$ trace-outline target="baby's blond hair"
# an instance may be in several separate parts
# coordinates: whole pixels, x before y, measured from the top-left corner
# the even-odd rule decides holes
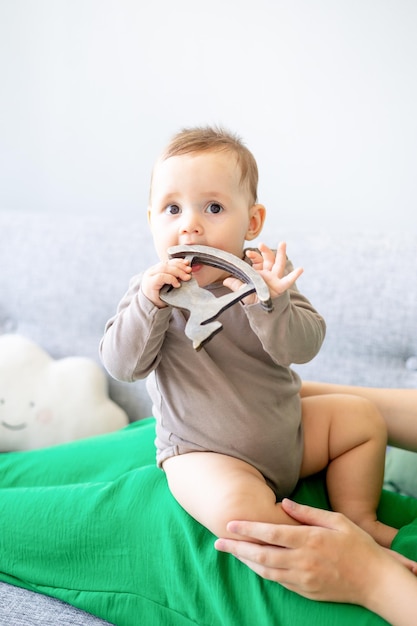
[[[241,172],[241,185],[246,184],[250,195],[250,199],[252,204],[256,203],[257,199],[258,175],[258,169],[256,161],[253,155],[243,142],[241,138],[237,135],[220,127],[204,126],[206,127],[196,127],[184,128],[174,135],[160,156],[160,160],[165,160],[171,157],[192,153],[196,153],[208,151],[229,151],[235,155]]]

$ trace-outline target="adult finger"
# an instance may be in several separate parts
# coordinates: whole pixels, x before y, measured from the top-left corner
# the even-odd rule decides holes
[[[260,576],[264,578],[281,584],[287,588],[300,593],[305,593],[306,589],[301,590],[305,578],[303,569],[300,570],[299,559],[296,555],[299,551],[270,545],[262,545],[238,540],[228,539],[217,539],[214,546],[220,551],[229,553],[235,557]],[[312,583],[307,583],[310,587]]]
[[[346,517],[339,513],[325,510],[297,503],[289,499],[284,498],[281,504],[282,508],[288,515],[301,524],[312,526],[317,526],[331,529],[340,530],[350,524]]]
[[[288,551],[287,549],[271,545],[264,545],[240,540],[219,538],[215,542],[215,548],[219,551],[226,552],[231,554],[243,562],[250,565],[253,570],[256,565],[258,571],[271,569],[286,568],[287,564],[286,554]]]
[[[254,553],[258,553],[256,549],[260,544],[282,548],[296,548],[303,545],[307,528],[289,524],[276,524],[270,523],[238,520],[229,522],[227,526],[228,531],[240,535],[246,539],[238,540],[238,543],[246,543],[250,546],[254,546]]]

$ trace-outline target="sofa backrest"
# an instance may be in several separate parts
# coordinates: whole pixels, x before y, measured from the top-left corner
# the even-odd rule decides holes
[[[142,271],[157,260],[149,230],[138,221],[90,215],[57,216],[46,213],[0,211],[0,332],[17,332],[35,341],[55,358],[74,355],[88,356],[99,362],[98,347],[106,321],[115,311],[132,275]],[[291,233],[287,238],[289,256],[295,265],[302,265],[305,271],[297,284],[327,320],[327,336],[321,352],[310,364],[294,367],[304,378],[365,385],[417,387],[417,236],[410,234],[332,234],[316,233]],[[152,414],[143,380],[133,384],[109,380],[110,396],[127,411],[131,419],[138,419]],[[266,244],[276,245],[276,234],[270,240],[265,236]]]
[[[330,234],[320,232],[288,238],[288,250],[294,263],[305,267],[305,272],[298,281],[298,286],[310,299],[327,321],[326,339],[318,356],[310,363],[297,368],[303,377],[325,381],[379,387],[417,387],[417,235],[412,233],[344,233]]]

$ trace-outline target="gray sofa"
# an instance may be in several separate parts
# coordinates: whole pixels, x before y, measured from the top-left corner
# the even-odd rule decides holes
[[[98,360],[98,345],[106,321],[113,312],[132,275],[156,261],[151,239],[144,220],[109,218],[93,215],[58,216],[44,213],[2,212],[0,218],[0,333],[14,332],[27,336],[56,358],[78,354]],[[417,387],[417,301],[415,284],[417,273],[417,233],[378,234],[337,232],[329,233],[323,229],[316,232],[285,233],[289,255],[295,265],[302,265],[306,270],[298,285],[327,320],[327,336],[321,353],[309,364],[296,368],[304,378],[335,382],[388,387]],[[0,624],[16,625],[55,624],[91,625],[105,622],[53,599],[0,583]],[[151,415],[151,406],[143,383],[127,384],[109,380],[109,392],[112,399],[125,409],[132,421]],[[274,246],[281,235],[279,229],[268,226],[263,239]]]

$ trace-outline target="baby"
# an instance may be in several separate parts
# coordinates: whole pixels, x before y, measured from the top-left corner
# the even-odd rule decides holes
[[[245,252],[245,242],[257,239],[265,222],[266,208],[257,202],[258,169],[254,157],[238,137],[220,128],[188,128],[175,135],[154,166],[149,199],[148,220],[160,262],[133,279],[115,314],[108,322],[100,346],[102,361],[113,377],[130,382],[146,377],[156,422],[157,463],[165,471],[170,489],[180,504],[196,519],[218,536],[245,539],[226,530],[228,521],[241,519],[277,523],[296,524],[283,510],[280,501],[292,492],[299,479],[327,468],[327,485],[331,506],[353,520],[383,546],[390,547],[397,530],[377,521],[376,512],[382,484],[387,433],[385,423],[374,405],[362,398],[344,394],[300,398],[300,380],[290,364],[307,362],[317,354],[325,336],[325,322],[295,285],[303,269],[294,269],[286,255],[286,244],[280,243],[275,252],[264,244]],[[161,301],[160,290],[166,284],[178,289],[193,276],[197,283],[217,296],[240,289],[241,281],[216,267],[191,264],[187,258],[169,258],[167,251],[171,246],[199,244],[214,247],[248,260],[267,284],[274,307],[272,313],[265,312],[253,293],[221,314],[223,329],[197,353],[184,332],[188,314]]]

